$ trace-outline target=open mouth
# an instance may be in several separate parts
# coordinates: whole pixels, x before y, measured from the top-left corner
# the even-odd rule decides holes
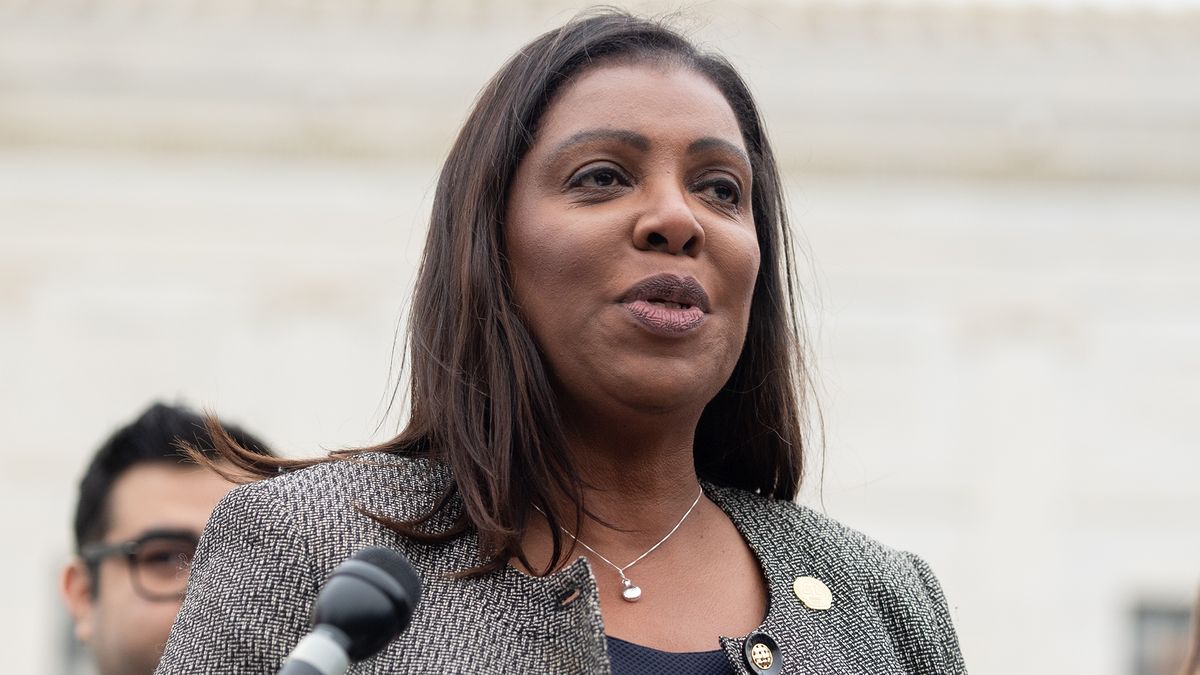
[[[634,284],[624,295],[620,301],[632,318],[643,328],[655,335],[667,337],[682,337],[695,331],[705,322],[709,309],[709,298],[702,285],[694,277],[663,273],[648,277]]]
[[[674,309],[678,310],[683,309],[690,309],[693,305],[656,298],[652,298],[645,301],[652,305],[662,307],[668,309]]]
[[[696,308],[705,313],[709,312],[709,298],[702,284],[693,277],[667,273],[660,273],[642,279],[627,290],[619,301],[627,303],[640,301],[668,309],[689,309]]]

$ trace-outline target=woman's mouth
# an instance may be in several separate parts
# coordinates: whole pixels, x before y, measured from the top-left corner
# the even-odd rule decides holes
[[[689,309],[692,305],[656,299],[651,299],[646,301],[653,305],[663,307],[669,309]]]
[[[698,328],[706,319],[709,300],[703,286],[694,278],[668,274],[658,274],[639,281],[625,293],[620,302],[633,318],[644,328],[654,334],[669,337],[683,336]]]

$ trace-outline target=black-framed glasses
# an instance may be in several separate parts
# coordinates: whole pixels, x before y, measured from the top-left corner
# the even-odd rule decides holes
[[[198,541],[197,536],[193,532],[181,531],[154,530],[128,541],[111,544],[96,543],[83,547],[80,554],[94,576],[98,575],[100,561],[107,557],[124,556],[130,568],[132,583],[135,591],[144,598],[154,601],[170,601],[182,599],[186,588],[188,575]]]

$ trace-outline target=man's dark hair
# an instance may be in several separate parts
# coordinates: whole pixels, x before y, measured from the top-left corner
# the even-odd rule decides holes
[[[125,472],[138,465],[153,463],[196,466],[180,449],[181,442],[211,456],[214,443],[203,417],[184,407],[155,403],[131,423],[115,431],[94,455],[81,480],[74,521],[75,544],[77,549],[102,540],[110,525],[109,496],[115,483]],[[234,425],[224,425],[224,431],[240,445],[265,455],[273,454],[263,441]]]

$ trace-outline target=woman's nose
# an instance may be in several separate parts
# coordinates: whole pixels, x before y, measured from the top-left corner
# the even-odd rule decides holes
[[[677,255],[697,256],[704,246],[704,230],[697,219],[689,203],[685,189],[679,186],[664,186],[647,194],[648,205],[637,221],[634,231],[634,245],[641,250],[651,250]]]

